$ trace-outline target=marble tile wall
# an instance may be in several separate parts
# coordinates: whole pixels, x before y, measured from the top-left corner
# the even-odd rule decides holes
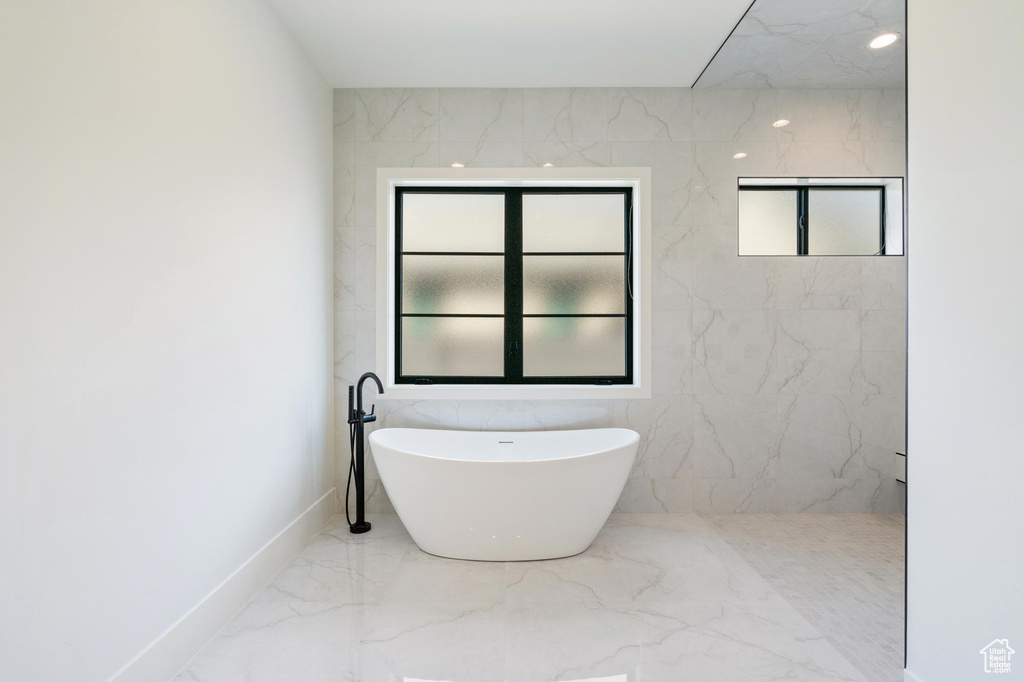
[[[653,330],[654,395],[651,400],[529,401],[377,401],[378,426],[414,426],[517,430],[622,425],[642,434],[636,465],[617,507],[624,512],[901,512],[903,490],[893,477],[894,453],[904,448],[905,258],[761,258],[736,256],[736,180],[740,175],[904,175],[904,95],[902,90],[840,90],[569,88],[564,89],[424,89],[335,91],[335,225],[336,383],[338,487],[343,497],[348,466],[348,441],[344,418],[348,384],[375,364],[375,175],[377,167],[520,166],[648,166],[652,168],[654,317]],[[392,510],[371,463],[368,469],[371,511]],[[771,127],[779,117],[792,121],[785,129]]]

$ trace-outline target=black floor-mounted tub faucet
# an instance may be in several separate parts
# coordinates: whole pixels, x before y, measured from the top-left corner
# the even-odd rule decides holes
[[[379,395],[384,393],[383,385],[378,376],[372,372],[366,372],[359,379],[356,386],[349,386],[348,421],[350,428],[350,448],[351,456],[345,503],[347,520],[352,534],[367,533],[371,528],[371,524],[365,520],[365,475],[364,424],[376,421],[375,405],[372,405],[369,415],[363,409],[362,391],[364,381],[369,378],[376,383]],[[354,477],[355,482],[356,496],[356,519],[354,523],[349,516],[349,491]]]

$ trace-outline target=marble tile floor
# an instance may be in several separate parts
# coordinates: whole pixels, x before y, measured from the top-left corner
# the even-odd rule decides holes
[[[419,552],[395,515],[374,515],[371,534],[351,537],[342,518],[336,518],[273,579],[174,680],[181,682],[289,681],[374,682],[673,682],[849,681],[864,682],[890,678],[865,675],[805,616],[731,544],[715,518],[689,514],[614,514],[588,551],[571,558],[537,562],[495,563],[454,561]]]
[[[903,680],[905,517],[901,515],[847,514],[739,515],[734,514],[704,517],[748,564],[755,570],[869,680],[899,682]]]

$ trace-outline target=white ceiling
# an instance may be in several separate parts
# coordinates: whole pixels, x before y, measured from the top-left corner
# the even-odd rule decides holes
[[[905,57],[903,40],[883,49],[868,49],[870,39],[884,32],[897,32],[905,36],[905,0],[756,0],[697,83],[696,87],[775,88],[852,88],[903,87],[905,82]]]
[[[269,0],[326,78],[335,87],[449,87],[690,86],[746,10],[750,0]]]

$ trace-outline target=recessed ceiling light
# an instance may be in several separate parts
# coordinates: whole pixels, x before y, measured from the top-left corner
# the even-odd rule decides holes
[[[869,48],[878,49],[889,46],[897,41],[899,37],[898,33],[891,32],[882,34],[876,37],[869,43]]]
[[[747,154],[743,152],[740,152],[735,154],[733,156],[734,159],[742,159],[747,157]]]
[[[780,128],[785,126],[789,124],[791,122],[788,120],[784,119],[780,119],[771,124],[776,128]]]
[[[455,162],[451,164],[452,169],[453,168],[464,168],[465,164],[457,162]]]
[[[541,165],[545,168],[550,168],[554,167],[554,164],[549,162],[548,162]]]

